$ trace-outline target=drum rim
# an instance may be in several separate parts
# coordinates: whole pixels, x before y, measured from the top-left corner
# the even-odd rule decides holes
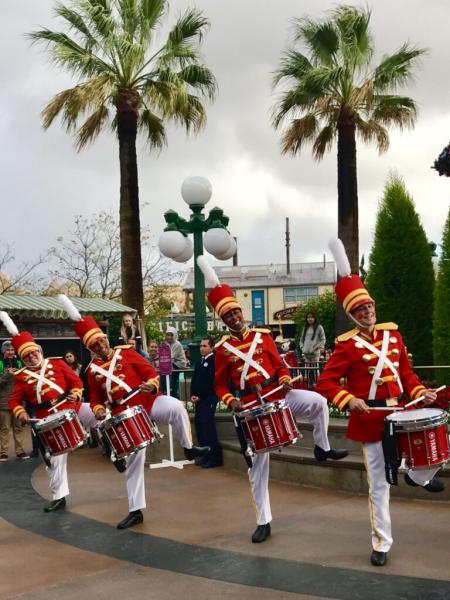
[[[75,419],[79,419],[77,412],[73,409],[65,409],[65,410],[50,414],[34,424],[34,428],[38,431],[40,430],[45,431],[45,427],[51,423],[52,424],[60,422],[62,423],[74,420]]]
[[[409,411],[398,412],[394,412],[386,416],[386,420],[398,424],[423,423],[431,421],[439,420],[439,422],[444,422],[444,423],[448,421],[448,414],[444,410],[437,408],[430,408],[425,408],[417,409]],[[405,418],[403,417],[416,414],[420,411],[428,411],[435,414],[429,414],[428,418],[425,414],[422,418]]]
[[[265,416],[273,413],[278,411],[279,409],[276,405],[282,402],[286,404],[284,400],[268,402],[261,405],[256,406],[252,408],[247,409],[238,413],[242,419],[247,421],[261,416]],[[248,414],[251,418],[246,418]]]
[[[156,436],[151,440],[147,440],[134,447],[134,449],[128,452],[118,454],[114,448],[114,453],[115,453],[118,459],[126,458],[127,457],[133,455],[131,454],[136,454],[141,450],[152,444],[156,440]]]
[[[134,405],[136,406],[128,407],[122,411],[111,416],[103,421],[102,426],[106,426],[106,423],[115,424],[119,423],[137,414],[142,413],[147,414],[145,410],[142,405]]]

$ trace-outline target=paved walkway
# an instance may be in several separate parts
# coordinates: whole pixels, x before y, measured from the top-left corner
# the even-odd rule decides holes
[[[190,465],[181,471],[171,468],[146,471],[147,504],[144,523],[133,530],[119,531],[114,526],[128,512],[124,479],[96,449],[81,449],[69,458],[70,494],[66,511],[48,515],[41,511],[49,496],[46,472],[38,460],[13,461],[0,465],[0,599],[23,598],[27,600],[69,600],[90,597],[102,600],[154,598],[159,600],[235,598],[252,600],[311,599],[324,598],[340,600],[448,600],[450,596],[450,508],[449,503],[395,499],[392,504],[395,543],[385,569],[370,566],[367,497],[271,482],[271,496],[274,518],[271,538],[262,545],[251,544],[250,536],[254,527],[254,516],[246,476],[223,468],[206,470]]]

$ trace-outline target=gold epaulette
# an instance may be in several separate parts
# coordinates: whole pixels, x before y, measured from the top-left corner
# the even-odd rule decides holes
[[[122,349],[126,349],[135,348],[132,345],[128,344],[126,344],[122,345],[114,346],[114,350]]]
[[[350,339],[356,334],[360,331],[356,328],[342,334],[336,338],[336,342],[342,342],[346,341]]]
[[[27,367],[24,366],[13,373],[14,375],[15,376],[16,376],[23,372]]]
[[[251,328],[251,331],[255,331],[256,332],[270,334],[272,333],[270,329],[264,328]]]
[[[398,330],[398,326],[397,324],[392,322],[390,322],[386,323],[376,324],[375,327],[376,330],[389,330],[387,331],[394,330]]]
[[[226,334],[215,344],[215,348],[216,348],[220,347],[223,343],[229,339],[230,339],[231,336],[227,334]]]

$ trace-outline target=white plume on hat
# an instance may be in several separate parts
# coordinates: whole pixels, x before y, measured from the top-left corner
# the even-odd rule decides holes
[[[57,299],[60,303],[69,316],[72,321],[81,321],[82,317],[78,310],[69,298],[64,294],[58,294]]]
[[[11,336],[17,336],[19,333],[17,327],[12,320],[8,314],[4,311],[0,311],[0,319]]]
[[[329,248],[332,254],[336,264],[338,272],[341,277],[347,276],[351,274],[351,269],[350,265],[344,246],[342,242],[339,238],[332,238],[329,242]]]
[[[216,273],[206,257],[204,255],[200,255],[197,259],[197,264],[203,274],[205,278],[205,285],[210,288],[214,288],[220,285],[220,282]]]

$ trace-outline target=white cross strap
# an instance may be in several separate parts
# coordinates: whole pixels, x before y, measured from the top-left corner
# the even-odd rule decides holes
[[[264,379],[269,379],[270,376],[266,370],[257,362],[252,358],[255,349],[257,344],[260,337],[260,333],[257,333],[251,345],[248,353],[246,354],[237,349],[227,342],[222,345],[229,351],[240,358],[245,363],[240,382],[240,388],[241,390],[245,389],[245,377],[249,367],[253,367],[256,371],[263,375]],[[244,375],[244,370],[247,365],[247,368]]]
[[[58,392],[58,394],[64,394],[64,390],[54,382],[44,376],[48,363],[48,359],[44,359],[44,360],[39,373],[26,369],[22,372],[36,380],[37,380],[36,394],[38,399],[38,403],[42,403],[42,394],[41,392],[43,385],[47,385],[50,388]]]
[[[90,370],[96,373],[100,374],[104,376],[106,380],[106,390],[107,396],[109,401],[112,402],[111,387],[112,383],[116,383],[117,385],[128,393],[132,388],[128,385],[121,379],[113,374],[114,368],[117,361],[120,356],[120,350],[116,350],[107,370],[94,363],[90,363]]]
[[[368,399],[375,399],[376,383],[385,363],[393,375],[397,377],[397,382],[403,394],[403,387],[398,372],[396,368],[387,356],[389,337],[389,333],[386,329],[383,334],[383,341],[381,351],[365,340],[358,335],[354,335],[353,338],[364,346],[369,351],[377,356],[379,360],[376,366],[374,374],[372,378]]]

